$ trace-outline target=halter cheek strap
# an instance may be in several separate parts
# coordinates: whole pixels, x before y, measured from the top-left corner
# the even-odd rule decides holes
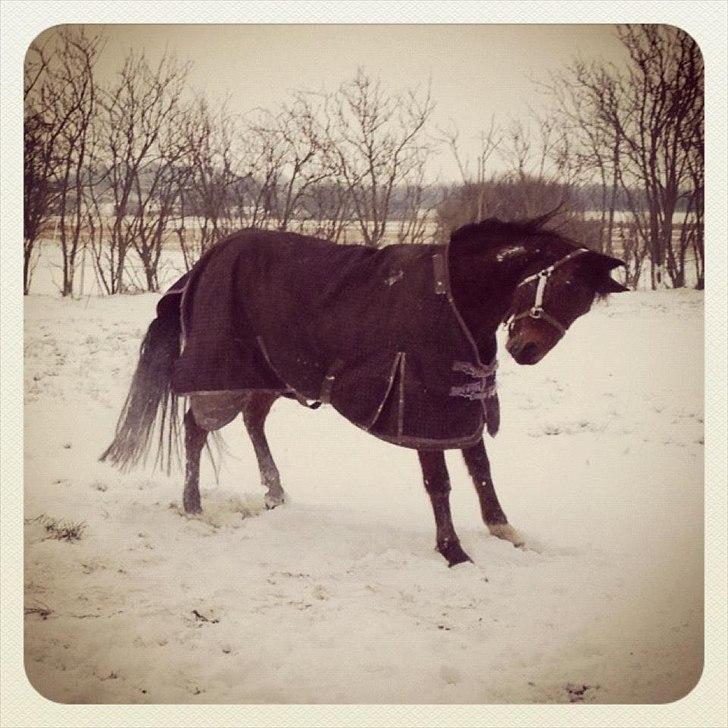
[[[518,287],[528,284],[535,280],[538,280],[533,307],[520,313],[513,315],[508,323],[509,329],[516,321],[528,317],[544,320],[564,335],[567,329],[559,321],[543,309],[543,301],[548,281],[555,270],[576,257],[587,252],[586,248],[578,248],[553,264],[525,278],[519,283]]]

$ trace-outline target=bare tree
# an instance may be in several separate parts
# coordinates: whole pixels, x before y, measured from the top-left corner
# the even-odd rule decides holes
[[[348,191],[340,180],[332,177],[309,187],[301,199],[299,229],[309,233],[337,243],[345,239],[346,228],[351,216],[350,197]]]
[[[504,142],[499,146],[498,151],[501,157],[518,179],[525,181],[528,177],[543,180],[554,176],[554,170],[549,170],[548,166],[554,155],[558,137],[556,130],[557,122],[556,118],[548,114],[541,114],[531,111],[530,118],[526,123],[520,119],[513,119],[506,128]]]
[[[172,56],[165,54],[155,68],[151,67],[143,54],[129,53],[117,79],[105,92],[101,101],[104,145],[98,162],[106,171],[105,183],[112,201],[111,216],[104,215],[104,205],[97,200],[90,208],[97,210],[99,236],[96,240],[95,257],[99,277],[107,293],[117,293],[124,290],[124,275],[128,252],[132,250],[137,229],[134,217],[133,198],[139,182],[146,184],[145,178],[151,168],[160,163],[162,156],[159,145],[160,134],[178,111],[188,67],[179,65]]]
[[[450,233],[462,225],[475,220],[475,213],[482,193],[484,216],[509,220],[530,218],[562,205],[562,209],[552,218],[552,225],[593,248],[598,246],[598,224],[584,219],[580,212],[574,209],[570,202],[573,191],[568,185],[553,179],[542,179],[527,175],[523,178],[511,173],[489,179],[483,186],[472,184],[454,186],[437,208],[438,238],[443,241],[447,239]]]
[[[629,116],[615,118],[635,175],[641,183],[648,206],[649,238],[652,256],[652,279],[654,287],[664,285],[666,259],[673,253],[673,217],[689,176],[688,156],[681,141],[692,136],[695,125],[702,119],[703,77],[702,57],[695,41],[683,31],[674,26],[625,26],[618,31],[632,61],[627,82]],[[672,284],[678,285],[685,269],[678,267]]]
[[[397,186],[406,184],[420,168],[422,158],[430,153],[431,142],[425,135],[425,128],[434,107],[429,89],[422,93],[411,89],[403,93],[391,94],[386,91],[380,81],[372,79],[360,69],[353,80],[342,85],[336,93],[326,99],[326,114],[331,122],[324,129],[326,140],[325,149],[328,167],[331,174],[340,177],[348,191],[354,216],[365,245],[375,247],[385,242],[394,191]]]
[[[93,70],[102,43],[99,36],[88,36],[84,32],[61,29],[59,33],[59,45],[56,52],[56,62],[53,74],[58,90],[54,97],[53,114],[55,118],[64,118],[65,122],[57,139],[59,160],[55,172],[56,183],[59,239],[62,256],[62,271],[61,294],[66,297],[73,294],[79,252],[83,245],[84,201],[85,170],[91,156],[92,133],[91,128],[96,111],[96,87]]]
[[[608,71],[599,64],[589,64],[577,59],[563,71],[551,74],[549,80],[539,85],[554,101],[552,112],[558,124],[561,140],[556,147],[557,159],[564,144],[568,144],[575,180],[582,184],[590,184],[595,178],[601,189],[599,250],[611,255],[614,233],[615,215],[620,179],[621,135],[609,118],[619,113],[620,98],[618,85]]]
[[[397,243],[423,243],[428,241],[429,222],[438,203],[434,201],[427,205],[426,196],[430,186],[426,182],[426,156],[423,155],[419,162],[419,166],[413,173],[412,178],[398,189],[398,221],[396,239]]]
[[[24,294],[28,295],[38,252],[36,243],[54,211],[55,191],[53,180],[58,162],[57,140],[64,127],[65,119],[54,116],[51,110],[55,108],[55,99],[58,89],[49,71],[50,54],[49,49],[34,42],[27,51],[24,69],[24,263],[23,281]]]
[[[184,175],[184,170],[180,168],[179,162],[184,153],[184,141],[179,129],[179,109],[169,116],[160,132],[158,142],[158,157],[153,165],[147,167],[144,174],[137,168],[134,178],[134,202],[132,216],[134,228],[133,246],[142,264],[145,279],[144,284],[147,290],[154,291],[159,289],[159,268],[168,225],[175,212],[178,195],[180,176]]]
[[[268,210],[277,228],[281,230],[287,229],[295,217],[299,216],[301,202],[309,189],[325,180],[330,175],[322,160],[322,148],[323,140],[319,118],[319,110],[314,104],[315,96],[296,93],[290,103],[283,104],[277,112],[260,112],[257,119],[251,122],[249,128],[252,135],[270,146],[276,153],[270,157],[275,161],[275,168],[271,164],[266,187]]]
[[[696,276],[696,286],[699,290],[704,288],[705,278],[704,229],[705,159],[704,150],[704,120],[701,114],[699,122],[695,126],[693,135],[684,140],[688,162],[689,173],[692,181],[692,188],[688,202],[688,208],[681,232],[681,237],[687,235],[687,240],[693,252]],[[684,242],[681,238],[681,249]]]
[[[618,34],[630,58],[627,73],[620,73],[616,68],[599,63],[588,65],[577,62],[565,73],[552,80],[550,88],[563,103],[561,107],[581,133],[584,146],[591,149],[591,162],[599,169],[605,191],[608,181],[610,185],[609,220],[606,240],[611,240],[614,204],[618,182],[632,212],[635,233],[649,251],[652,287],[665,286],[667,273],[673,285],[685,285],[685,254],[689,232],[678,232],[676,249],[674,217],[680,204],[702,208],[702,201],[694,191],[702,187],[700,165],[696,164],[697,176],[692,175],[688,140],[696,139],[696,130],[703,122],[703,64],[699,49],[693,39],[681,30],[671,26],[640,25],[619,27]],[[694,234],[703,236],[699,224]]]
[[[229,233],[233,225],[234,188],[238,175],[235,168],[237,164],[233,151],[233,142],[236,132],[234,119],[228,114],[225,104],[215,113],[203,96],[198,96],[193,104],[187,109],[181,122],[184,150],[184,154],[180,162],[187,172],[182,175],[181,201],[181,214],[177,231],[187,266],[193,264],[208,247]],[[189,215],[192,219],[192,236],[188,237],[186,221]]]
[[[500,148],[500,155],[520,180],[525,180],[529,173],[532,155],[532,141],[530,128],[524,125],[521,120],[511,120],[507,128],[507,143]]]
[[[645,259],[649,251],[648,247],[644,245],[637,228],[637,223],[633,220],[628,222],[622,222],[617,225],[620,254],[625,263],[626,267],[625,282],[627,286],[637,288],[641,277]]]
[[[491,115],[489,127],[481,132],[478,138],[479,146],[476,163],[476,172],[474,178],[471,174],[468,160],[463,159],[459,144],[459,131],[453,124],[449,129],[441,130],[442,137],[450,150],[457,165],[463,185],[477,185],[478,194],[474,217],[472,221],[478,221],[483,219],[485,209],[484,205],[486,190],[486,180],[494,175],[487,175],[489,162],[502,143],[504,132],[496,123],[495,115]]]
[[[51,182],[56,161],[55,148],[55,139],[60,132],[60,121],[47,113],[44,101],[50,92],[46,80],[48,72],[48,51],[34,42],[25,57],[24,84],[25,115],[23,130],[24,155],[23,162],[23,293],[28,295],[37,254],[36,241],[51,214],[52,187]]]

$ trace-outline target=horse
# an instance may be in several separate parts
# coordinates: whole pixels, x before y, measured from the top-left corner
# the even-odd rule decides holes
[[[265,421],[276,399],[291,397],[310,408],[329,403],[356,425],[393,444],[417,450],[425,488],[434,512],[437,549],[451,567],[471,560],[462,547],[453,524],[449,504],[450,482],[443,451],[460,449],[478,496],[483,521],[490,534],[522,548],[525,540],[509,522],[496,494],[482,430],[496,436],[500,415],[495,379],[498,328],[507,325],[507,351],[519,365],[535,366],[562,340],[572,323],[589,311],[594,301],[627,289],[610,276],[623,261],[587,248],[546,225],[554,212],[533,219],[507,222],[492,218],[458,228],[445,245],[392,245],[377,249],[333,243],[284,231],[242,230],[214,246],[162,297],[140,348],[138,364],[110,446],[100,457],[123,470],[144,462],[156,438],[156,462],[169,465],[182,438],[186,455],[183,507],[189,515],[201,512],[199,481],[201,455],[209,436],[241,414],[256,455],[268,509],[284,504],[286,495],[265,434]],[[183,395],[187,401],[182,434],[180,405]]]

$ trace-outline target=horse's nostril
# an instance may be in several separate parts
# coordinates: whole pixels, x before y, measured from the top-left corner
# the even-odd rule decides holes
[[[536,344],[532,342],[528,342],[522,349],[519,353],[520,357],[526,361],[530,361],[535,359],[538,353],[538,348]]]

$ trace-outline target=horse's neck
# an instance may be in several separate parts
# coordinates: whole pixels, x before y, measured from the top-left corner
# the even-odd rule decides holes
[[[495,356],[497,345],[495,336],[498,327],[509,310],[516,287],[524,275],[525,270],[537,256],[537,251],[511,244],[484,247],[452,247],[450,253],[450,271],[452,291],[457,306],[476,342],[482,361],[489,361]]]

